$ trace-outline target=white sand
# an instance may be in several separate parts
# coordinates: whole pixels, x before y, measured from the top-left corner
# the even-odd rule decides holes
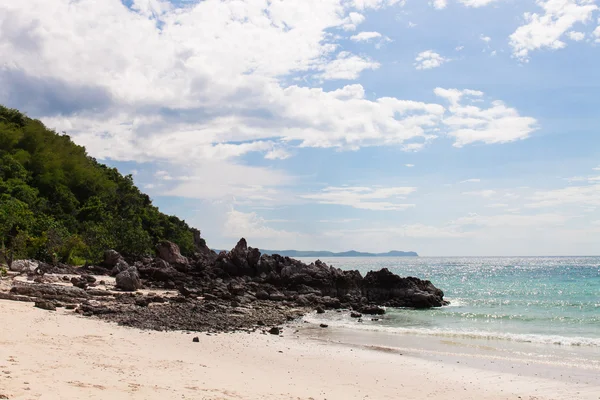
[[[286,329],[283,337],[258,334],[224,334],[213,336],[198,334],[201,343],[192,343],[192,336],[181,332],[160,333],[140,331],[77,316],[68,311],[51,312],[34,308],[31,303],[0,301],[2,324],[0,331],[0,394],[12,399],[291,399],[297,400],[314,399],[494,399],[557,400],[600,399],[600,387],[595,387],[475,369],[366,349],[331,345],[295,338],[291,329]]]

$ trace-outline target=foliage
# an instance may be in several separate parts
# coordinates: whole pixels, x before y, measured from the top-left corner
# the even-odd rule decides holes
[[[99,163],[88,155],[84,148],[73,143],[69,136],[59,134],[46,128],[40,121],[31,119],[18,111],[0,106],[0,260],[8,261],[18,257],[32,257],[51,262],[67,262],[79,264],[98,261],[105,249],[113,248],[124,255],[133,257],[151,253],[156,243],[161,240],[169,240],[178,244],[185,255],[194,251],[193,231],[185,222],[176,217],[163,214],[152,203],[149,197],[141,192],[134,184],[131,176],[123,176],[115,169]]]

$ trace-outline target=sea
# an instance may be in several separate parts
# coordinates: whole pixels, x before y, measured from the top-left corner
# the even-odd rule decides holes
[[[364,276],[368,271],[386,268],[401,276],[412,276],[429,280],[437,287],[443,290],[449,306],[424,310],[387,308],[384,316],[364,316],[360,322],[343,312],[309,315],[305,320],[316,324],[325,323],[333,328],[344,328],[337,331],[339,340],[360,340],[386,346],[401,347],[408,342],[433,337],[438,343],[463,344],[463,350],[467,347],[489,347],[494,354],[510,351],[574,363],[600,367],[600,257],[429,257],[365,258],[327,258],[321,259],[329,265],[346,270],[359,270]],[[360,336],[356,332],[370,332],[378,335]],[[347,332],[346,337],[338,332]],[[304,258],[304,262],[315,261]]]

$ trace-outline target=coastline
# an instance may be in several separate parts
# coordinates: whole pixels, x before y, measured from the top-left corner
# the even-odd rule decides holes
[[[4,325],[0,339],[0,394],[12,399],[94,399],[117,398],[140,399],[332,399],[420,399],[424,398],[490,400],[503,399],[552,400],[567,399],[599,399],[600,382],[585,382],[574,379],[561,380],[544,377],[545,366],[537,364],[520,365],[519,370],[492,370],[454,362],[450,359],[427,359],[426,353],[415,349],[408,355],[379,345],[378,350],[358,345],[345,345],[311,339],[293,326],[286,326],[282,336],[245,333],[209,335],[202,333],[144,331],[75,315],[62,310],[51,312],[34,308],[32,304],[0,300],[0,313],[3,317]],[[199,343],[191,341],[197,335]],[[531,376],[537,369],[539,376]]]

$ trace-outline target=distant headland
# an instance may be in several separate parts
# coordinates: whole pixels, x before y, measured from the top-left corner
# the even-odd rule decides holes
[[[379,253],[359,252],[354,250],[343,252],[319,251],[309,251],[287,250],[267,250],[259,249],[261,253],[269,255],[277,254],[284,256],[295,258],[310,257],[388,257],[418,257],[417,252],[391,251],[384,253]],[[217,253],[221,251],[214,249]]]

